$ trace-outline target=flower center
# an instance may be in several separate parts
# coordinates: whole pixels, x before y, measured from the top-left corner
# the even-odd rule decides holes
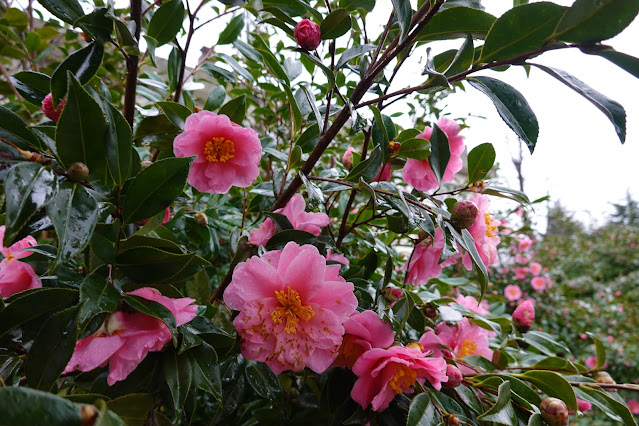
[[[109,314],[99,329],[95,332],[95,337],[103,337],[117,335],[123,333],[125,329],[124,325],[117,319],[115,315]]]
[[[417,372],[403,365],[397,364],[394,375],[389,382],[389,387],[397,393],[401,393],[415,383],[417,376]]]
[[[349,334],[345,334],[341,345],[339,349],[337,358],[335,360],[335,364],[339,366],[345,366],[352,369],[352,367],[360,356],[364,353],[364,348],[360,345],[353,341],[359,337]]]
[[[476,354],[477,348],[477,343],[468,339],[465,339],[459,348],[457,352],[457,356],[460,358],[473,355]]]
[[[493,218],[491,217],[490,213],[484,213],[484,215],[486,226],[486,230],[485,235],[488,237],[495,237],[496,235],[497,225],[493,225],[492,222],[493,222]]]
[[[288,333],[296,333],[296,328],[300,318],[307,322],[315,315],[315,313],[311,306],[302,306],[301,300],[298,292],[287,286],[287,290],[275,291],[276,296],[281,306],[277,307],[271,314],[272,319],[275,324],[280,324],[286,318],[286,325],[284,330]]]
[[[220,137],[214,137],[205,143],[203,152],[206,160],[210,162],[226,162],[235,157],[234,152],[234,143],[230,140]]]

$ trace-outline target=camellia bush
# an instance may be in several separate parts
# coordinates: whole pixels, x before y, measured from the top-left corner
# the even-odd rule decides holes
[[[538,330],[533,301],[519,298],[511,308],[490,278],[499,265],[499,243],[508,233],[490,204],[494,196],[529,206],[525,193],[493,184],[495,153],[493,145],[465,139],[463,117],[447,116],[441,101],[461,90],[478,90],[492,101],[503,120],[533,153],[538,137],[538,120],[522,94],[493,73],[513,67],[538,68],[579,93],[608,117],[620,142],[627,138],[624,107],[564,71],[537,63],[535,58],[550,50],[570,49],[604,58],[639,78],[639,60],[601,43],[621,32],[639,13],[639,0],[578,0],[570,7],[517,0],[499,19],[484,11],[480,0],[360,1],[132,1],[122,10],[117,3],[40,0],[22,9],[2,2],[0,144],[2,148],[3,214],[0,278],[0,423],[62,425],[183,424],[564,425],[591,408],[616,423],[637,424],[618,390],[638,390],[634,384],[616,384],[604,371],[608,343],[592,335],[598,360],[585,366],[550,326]],[[425,57],[421,81],[399,83],[415,55]],[[206,31],[212,34],[195,67],[185,66],[196,39]],[[457,47],[432,56],[431,48],[443,41]],[[395,101],[405,104],[402,114],[383,113]],[[374,16],[386,23],[378,28],[366,20]]]

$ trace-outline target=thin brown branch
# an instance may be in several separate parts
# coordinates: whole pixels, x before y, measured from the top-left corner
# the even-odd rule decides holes
[[[133,127],[134,119],[137,86],[138,66],[138,56],[132,55],[127,55],[126,60],[127,74],[126,78],[124,102],[124,116],[131,127]],[[131,19],[135,24],[135,40],[139,40],[140,36],[141,20],[142,13],[141,8],[141,0],[131,0]]]

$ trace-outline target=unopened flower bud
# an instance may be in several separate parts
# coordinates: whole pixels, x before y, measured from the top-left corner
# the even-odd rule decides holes
[[[513,313],[512,318],[514,324],[518,331],[524,333],[528,331],[531,327],[534,322],[535,314],[535,310],[534,305],[532,300],[528,299],[519,304]]]
[[[42,106],[41,109],[47,118],[57,123],[61,114],[63,109],[66,102],[66,98],[59,103],[57,108],[54,108],[52,94],[50,93],[45,96],[42,102]]]
[[[486,186],[486,185],[484,181],[478,181],[480,182],[475,182],[470,185],[469,190],[469,191],[477,193],[481,193],[485,190]]]
[[[451,413],[446,417],[446,426],[459,426],[462,424],[461,423],[458,417]]]
[[[89,169],[84,163],[80,162],[74,162],[68,167],[67,171],[67,175],[71,181],[76,182],[84,182],[88,179],[89,173]]]
[[[603,384],[616,384],[615,380],[611,377],[609,373],[604,371],[599,371],[601,372],[598,372],[593,375],[593,379],[598,383]],[[614,392],[618,391],[615,389],[610,388],[611,389],[606,389],[606,391],[610,392]]]
[[[463,379],[463,375],[461,371],[455,366],[449,363],[447,366],[446,374],[448,378],[448,381],[443,383],[444,386],[450,388],[454,388],[458,386],[462,383]]]
[[[388,303],[393,303],[400,299],[403,295],[403,291],[399,288],[390,285],[384,289],[383,292],[384,297]]]
[[[199,212],[195,214],[194,219],[196,223],[197,224],[201,226],[206,226],[208,223],[208,219],[207,215],[201,212]]]
[[[390,141],[388,146],[388,150],[391,156],[397,153],[400,149],[401,148],[401,144],[395,141]]]
[[[99,412],[91,405],[86,404],[82,406],[80,410],[81,420],[81,426],[90,426],[94,424],[97,419]]]
[[[437,317],[438,313],[437,308],[428,304],[423,306],[422,311],[427,318],[433,319]]]
[[[297,43],[302,49],[309,50],[314,50],[321,44],[321,31],[319,25],[307,19],[303,19],[294,27],[294,36]]]
[[[81,37],[87,42],[91,42],[92,40],[92,39],[89,35],[84,32],[81,32]]]
[[[539,407],[543,418],[551,426],[564,426],[569,424],[569,413],[566,404],[558,398],[549,397],[544,399],[543,399]]]
[[[349,146],[344,154],[342,158],[342,162],[347,169],[350,170],[353,168],[353,154],[352,154],[354,150],[353,147]]]
[[[153,162],[146,160],[145,160],[141,162],[141,168],[144,169],[145,169],[153,164]]]
[[[470,201],[461,201],[456,203],[453,207],[451,215],[451,220],[454,226],[461,229],[465,229],[468,228],[474,224],[478,215],[479,211],[478,207],[474,202]]]

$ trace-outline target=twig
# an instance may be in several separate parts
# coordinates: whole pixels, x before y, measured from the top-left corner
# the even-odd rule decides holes
[[[126,80],[124,102],[124,117],[133,129],[136,96],[138,69],[138,56],[134,55],[127,55],[126,60],[127,73]],[[141,9],[141,0],[131,0],[131,19],[135,24],[135,40],[139,40],[140,35],[142,10]]]

